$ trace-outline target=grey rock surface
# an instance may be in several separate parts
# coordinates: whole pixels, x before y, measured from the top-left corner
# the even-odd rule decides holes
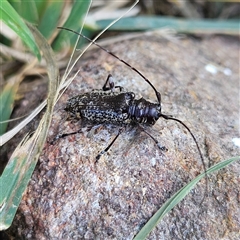
[[[57,104],[47,143],[22,201],[13,225],[19,235],[27,239],[132,239],[162,204],[183,186],[204,170],[194,142],[186,130],[176,122],[161,119],[148,131],[163,145],[168,148],[168,152],[161,152],[147,135],[138,128],[128,127],[119,137],[108,153],[104,154],[96,164],[95,156],[108,145],[118,132],[119,126],[103,125],[89,129],[80,122],[65,121],[67,115],[63,109],[68,98],[91,90],[101,88],[110,72],[114,76],[116,84],[136,93],[137,98],[143,97],[156,103],[154,91],[133,71],[101,50],[93,50],[79,62],[73,72],[80,68],[80,73],[72,83]],[[233,156],[239,155],[239,149],[231,140],[239,135],[239,41],[226,37],[211,37],[201,40],[187,38],[173,42],[157,36],[126,41],[106,47],[142,72],[162,94],[162,112],[180,119],[191,129],[198,141],[208,167]],[[240,163],[238,162],[209,177],[209,192],[202,205],[200,203],[205,193],[205,180],[201,181],[193,191],[164,218],[147,238],[152,239],[240,239],[240,200],[239,196],[240,176]],[[53,146],[48,143],[58,134],[80,129],[84,132],[60,139]]]

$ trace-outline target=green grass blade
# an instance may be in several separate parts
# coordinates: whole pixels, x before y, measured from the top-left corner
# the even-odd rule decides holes
[[[13,85],[10,83],[6,85],[0,95],[0,135],[2,135],[6,131],[8,123],[7,120],[9,120],[12,112],[15,95],[17,91],[18,87],[18,84],[14,85]]]
[[[42,19],[42,17],[44,13],[47,8],[49,1],[43,0],[39,0],[35,1],[35,3],[37,8],[39,19]]]
[[[40,61],[41,57],[38,47],[35,42],[35,40],[31,32],[26,25],[22,19],[19,15],[14,9],[6,0],[2,0],[1,4],[0,5],[0,17],[3,22],[7,25],[14,31],[18,34],[18,35],[33,52],[38,58]]]
[[[1,192],[0,197],[0,230],[7,229],[11,224],[15,215],[23,194],[26,188],[37,162],[39,156],[43,147],[51,120],[56,97],[59,81],[58,76],[59,76],[53,52],[43,36],[39,32],[34,26],[28,24],[36,39],[38,45],[41,46],[41,50],[46,61],[48,70],[49,80],[48,105],[45,113],[37,129],[31,138],[18,146],[12,155],[0,178],[0,188]]]
[[[21,1],[15,2],[17,1],[12,1],[10,2],[11,4],[15,9],[21,17],[30,22],[36,24],[38,23],[38,13],[36,3],[37,2],[33,0],[30,0],[26,1]]]
[[[8,1],[15,10],[16,12],[20,13],[21,11],[21,0],[19,1],[12,0],[8,0]]]
[[[239,20],[198,20],[190,19],[192,20],[169,17],[144,16],[143,16],[133,17],[125,18],[121,19],[118,23],[111,27],[111,30],[118,31],[142,31],[158,29],[163,28],[168,28],[176,30],[177,32],[192,33],[196,33],[213,34],[213,33],[239,35]],[[107,19],[103,20],[96,21],[100,31],[103,28],[113,20],[111,19]]]
[[[91,0],[79,0],[74,2],[71,12],[66,22],[65,21],[64,27],[70,28],[77,31],[79,28],[80,30],[81,23],[91,3]],[[58,50],[62,48],[62,45],[66,40],[71,39],[75,44],[77,37],[65,31],[61,31],[58,36],[53,45],[53,49],[56,50]]]
[[[56,28],[58,23],[58,21],[61,15],[63,6],[64,6],[64,1],[50,1],[42,17],[41,16],[41,21],[39,25],[38,26],[39,31],[41,32],[44,37],[48,39],[52,34]]]
[[[205,177],[205,173],[202,173],[194,179],[191,182],[181,189],[168,200],[151,218],[140,231],[135,237],[134,240],[145,239],[157,224],[162,220],[164,216],[168,213],[186,196],[191,190],[201,179]],[[219,163],[208,169],[206,173],[210,174],[221,169],[238,160],[240,160],[240,156],[238,156],[226,160]]]
[[[27,163],[28,158],[27,158],[25,150],[29,152],[33,146],[29,146],[25,148],[22,148],[20,152],[15,152],[21,157],[14,157],[9,162],[5,168],[3,173],[0,179],[0,187],[1,191],[0,198],[0,230],[7,229],[11,224],[21,200],[24,191],[31,175],[35,166],[33,161],[29,166]],[[22,153],[22,157],[20,156]]]

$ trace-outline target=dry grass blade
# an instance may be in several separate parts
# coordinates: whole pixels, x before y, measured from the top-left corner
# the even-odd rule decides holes
[[[28,25],[35,37],[37,44],[40,46],[47,63],[48,68],[49,82],[48,103],[46,112],[43,117],[35,133],[26,141],[20,143],[14,152],[5,169],[1,177],[0,182],[0,186],[4,193],[0,197],[1,211],[0,216],[1,214],[0,230],[5,229],[9,227],[14,217],[19,204],[21,200],[22,195],[26,187],[34,169],[44,144],[46,138],[52,115],[54,105],[56,97],[58,85],[58,69],[54,60],[52,51],[50,47],[42,35],[38,31],[36,28],[29,24]]]

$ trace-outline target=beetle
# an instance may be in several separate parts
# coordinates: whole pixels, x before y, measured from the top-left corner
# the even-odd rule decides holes
[[[70,118],[77,119],[81,119],[86,120],[93,123],[106,123],[118,125],[138,124],[141,128],[145,132],[152,138],[161,150],[166,151],[167,149],[159,144],[155,138],[145,131],[143,125],[154,125],[161,115],[161,106],[157,103],[152,103],[148,101],[143,98],[139,99],[135,99],[135,95],[133,92],[129,92],[125,91],[123,87],[119,86],[114,86],[113,76],[110,74],[107,79],[102,89],[96,90],[72,97],[67,102],[65,109],[68,113]],[[118,134],[114,139],[104,151],[97,155],[96,159],[98,160],[102,154],[106,152],[110,148],[122,131],[121,127]],[[114,90],[119,87],[119,92]]]
[[[153,85],[141,72],[131,65],[111,52],[82,34],[70,29],[63,27],[59,27],[57,28],[72,32],[83,37],[109,54],[123,63],[143,78],[151,87],[154,91],[157,99],[157,103],[153,103],[143,98],[135,99],[135,94],[132,92],[125,91],[123,87],[119,86],[115,86],[112,75],[109,75],[101,90],[96,90],[72,97],[67,102],[65,109],[73,119],[83,119],[95,123],[106,123],[122,125],[131,124],[136,124],[149,136],[155,141],[160,150],[167,151],[166,147],[161,146],[155,138],[145,130],[144,125],[154,125],[159,118],[161,117],[167,120],[172,120],[177,122],[184,126],[190,134],[196,146],[204,168],[205,173],[206,172],[206,168],[200,148],[194,135],[188,126],[180,120],[169,115],[163,114],[161,111],[161,95]],[[107,147],[96,156],[96,161],[100,159],[101,155],[108,151],[121,133],[122,129],[121,127],[117,135]],[[58,138],[67,136],[73,134],[78,133],[79,131],[71,133],[63,134],[57,137]],[[115,91],[118,87],[119,91]]]

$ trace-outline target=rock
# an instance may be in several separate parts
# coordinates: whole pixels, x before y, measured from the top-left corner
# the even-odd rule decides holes
[[[120,126],[102,125],[89,129],[80,122],[66,121],[66,113],[64,109],[67,99],[78,94],[102,87],[109,73],[113,75],[116,84],[136,93],[136,98],[143,97],[154,102],[157,101],[153,89],[136,73],[100,49],[96,49],[80,60],[72,74],[81,68],[81,71],[57,104],[48,139],[14,221],[11,231],[25,239],[132,239],[157,210],[176,192],[204,170],[196,147],[187,130],[176,122],[161,119],[151,128],[147,128],[148,132],[167,148],[167,152],[160,151],[152,139],[138,128],[129,126],[119,137],[109,151],[95,164],[95,158],[99,152],[105,149],[118,132]],[[183,121],[189,127],[196,137],[208,167],[238,154],[240,149],[232,143],[232,139],[239,136],[239,57],[239,40],[227,37],[213,36],[202,40],[187,38],[172,42],[159,36],[144,37],[117,43],[107,48],[135,67],[145,75],[162,95],[162,112],[173,116]],[[208,182],[208,197],[205,196],[206,183],[203,179],[194,190],[161,221],[147,239],[240,239],[239,180],[240,164],[238,162],[210,176]],[[57,134],[69,132],[83,128],[83,132],[60,139],[53,145],[49,143]]]

